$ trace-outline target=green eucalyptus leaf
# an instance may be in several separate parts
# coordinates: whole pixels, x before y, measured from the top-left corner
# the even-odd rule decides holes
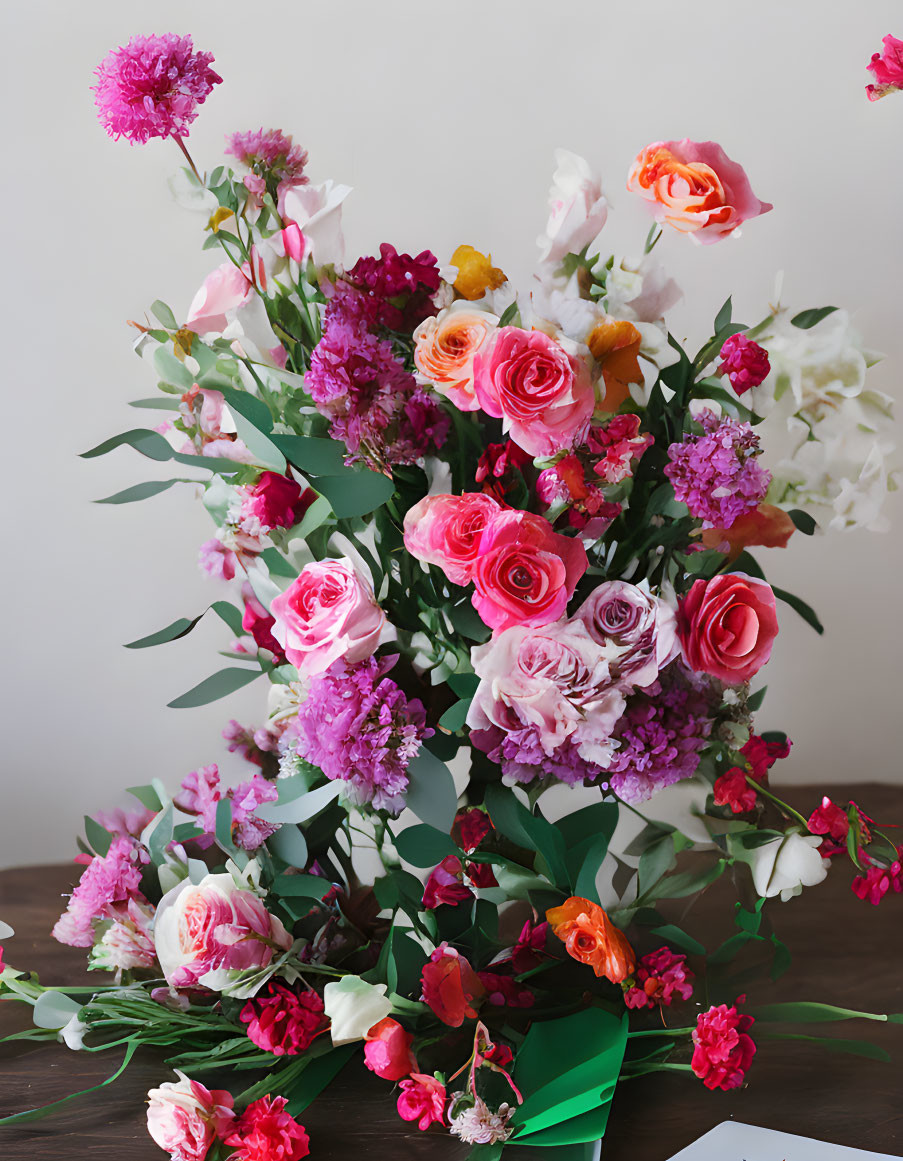
[[[792,509],[787,512],[797,529],[806,535],[813,535],[818,528],[818,524],[810,514],[800,509]]]
[[[348,453],[344,444],[338,441],[326,438],[285,434],[272,435],[272,441],[292,464],[307,475],[339,476],[354,469],[346,469],[345,458]]]
[[[151,311],[161,324],[169,330],[174,331],[178,329],[178,324],[170,307],[160,300],[156,300],[151,307]]]
[[[166,491],[177,483],[183,482],[190,483],[195,481],[176,478],[162,481],[144,481],[94,502],[101,504],[111,504],[116,505],[141,501]]]
[[[395,847],[400,857],[412,865],[418,867],[433,867],[450,855],[460,854],[456,845],[448,833],[426,823],[419,823],[398,833],[395,839]]]
[[[94,819],[89,816],[84,816],[85,835],[88,842],[95,852],[102,857],[106,856],[111,845],[113,836],[100,824]]]
[[[168,704],[169,708],[181,709],[198,707],[220,699],[236,691],[262,675],[260,669],[251,669],[225,668],[212,675]]]
[[[407,772],[409,784],[406,796],[406,806],[422,821],[442,831],[449,831],[454,821],[457,805],[457,793],[452,775],[446,764],[433,754],[425,746],[421,746],[419,752],[408,761]]]
[[[827,306],[819,308],[812,308],[801,311],[791,318],[791,324],[800,329],[810,329],[816,325],[826,317],[838,309],[833,306]]]
[[[775,597],[781,600],[790,607],[820,635],[824,633],[824,627],[814,610],[804,601],[795,595],[777,587],[772,586]]]
[[[338,476],[319,476],[311,481],[315,489],[328,500],[335,515],[340,519],[366,515],[378,508],[394,494],[395,486],[392,478],[367,469]]]

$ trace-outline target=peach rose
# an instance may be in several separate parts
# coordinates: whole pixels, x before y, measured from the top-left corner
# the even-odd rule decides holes
[[[205,1086],[177,1071],[179,1082],[166,1082],[148,1092],[147,1128],[150,1136],[161,1148],[182,1161],[203,1161],[214,1141],[226,1132],[234,1117],[232,1095],[226,1090],[208,1090]]]
[[[570,897],[561,906],[547,910],[546,918],[556,936],[564,942],[569,955],[580,962],[592,967],[596,976],[606,978],[616,985],[634,973],[636,961],[632,947],[624,935],[610,920],[602,907],[588,900],[578,897]]]
[[[273,635],[282,646],[288,659],[303,676],[311,677],[323,672],[335,661],[341,658],[350,663],[366,659],[376,650],[386,617],[376,602],[370,584],[357,573],[349,558],[323,560],[306,565],[288,589],[272,600],[270,611],[275,620],[272,629]]]
[[[414,332],[414,362],[422,377],[462,411],[479,410],[473,387],[473,361],[477,353],[489,340],[499,321],[495,315],[475,309],[464,303],[458,303],[421,323]]]
[[[666,223],[681,232],[688,233],[699,243],[715,243],[737,228],[742,222],[767,212],[774,207],[761,201],[754,195],[743,167],[731,160],[716,142],[695,142],[685,138],[680,141],[656,142],[646,147],[636,158],[628,176],[627,189],[642,196],[650,205],[657,221]]]
[[[697,580],[680,603],[678,614],[679,636],[686,664],[694,671],[707,673],[730,685],[737,685],[750,680],[769,659],[778,628],[774,593],[767,583],[740,573],[719,574],[709,580]]]
[[[542,331],[529,331],[511,326],[499,329],[490,343],[480,349],[474,360],[474,389],[480,407],[491,416],[504,418],[512,439],[531,456],[550,456],[571,447],[590,419],[595,405],[594,391],[587,366]]]
[[[464,585],[470,582],[480,547],[482,534],[502,511],[497,501],[486,493],[463,493],[459,496],[442,494],[427,496],[419,501],[407,512],[404,522],[404,539],[407,550],[419,560],[437,565],[454,584]]]

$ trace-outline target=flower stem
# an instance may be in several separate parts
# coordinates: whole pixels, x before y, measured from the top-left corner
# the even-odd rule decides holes
[[[745,781],[754,789],[764,797],[772,801],[782,810],[799,822],[803,827],[806,833],[810,833],[807,820],[798,812],[748,775]]]
[[[173,134],[173,139],[180,149],[187,161],[192,171],[200,184],[204,184],[203,180],[197,169],[195,164],[186,147],[182,138],[178,134]]]

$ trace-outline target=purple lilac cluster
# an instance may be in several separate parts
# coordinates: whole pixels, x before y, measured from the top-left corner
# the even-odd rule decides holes
[[[427,252],[415,258],[397,254],[393,247],[383,244],[380,258],[361,258],[336,287],[325,312],[322,338],[312,355],[305,383],[319,411],[331,420],[330,436],[343,441],[352,456],[393,464],[410,464],[439,449],[446,439],[451,421],[437,403],[417,382],[397,356],[390,331],[414,325],[436,310],[430,298],[439,281],[434,257]]]
[[[105,856],[96,856],[91,860],[69,899],[66,910],[54,926],[52,934],[59,942],[76,947],[92,947],[95,937],[93,920],[111,917],[131,900],[147,903],[140,889],[143,867],[149,860],[147,853],[130,837],[118,837],[113,839]]]
[[[150,138],[185,137],[197,114],[197,107],[204,102],[221,78],[210,66],[214,59],[213,54],[193,51],[192,37],[168,34],[161,36],[133,36],[126,46],[113,49],[95,70],[97,82],[93,90],[100,120],[109,136],[115,139],[125,136],[131,143],[146,143]]]
[[[759,439],[750,424],[719,415],[706,408],[695,418],[703,429],[701,434],[687,433],[682,442],[673,444],[668,448],[669,461],[663,472],[672,483],[677,501],[686,503],[691,515],[702,520],[704,528],[729,529],[739,516],[756,508],[765,497],[772,476],[755,461],[761,449]]]
[[[310,179],[303,173],[309,157],[307,151],[295,144],[290,136],[277,129],[261,130],[237,132],[227,136],[226,154],[233,156],[251,172],[243,178],[244,186],[253,194],[260,197],[266,192],[268,182],[273,187],[271,191],[277,199],[290,189],[307,184]]]
[[[607,771],[610,789],[625,801],[633,803],[644,801],[660,790],[693,775],[699,765],[699,754],[712,730],[712,699],[703,685],[678,662],[674,662],[659,674],[659,679],[647,688],[632,695],[614,733],[619,744]]]
[[[367,805],[396,815],[403,809],[408,783],[407,766],[433,731],[425,726],[426,716],[421,701],[407,698],[398,685],[385,675],[396,663],[397,656],[374,658],[352,665],[340,660],[311,682],[309,693],[285,737],[298,756],[320,768],[329,779],[347,782],[346,799],[355,805]]]
[[[572,786],[584,782],[594,782],[606,773],[601,767],[584,759],[580,754],[577,746],[569,736],[549,756],[543,749],[538,731],[534,727],[511,731],[504,735],[496,748],[488,756],[501,765],[504,780],[509,784],[516,783],[526,784],[536,779],[548,776]]]
[[[237,846],[248,851],[257,850],[279,827],[258,817],[254,812],[262,803],[275,801],[279,796],[276,787],[258,774],[238,786],[223,793],[217,764],[213,764],[192,772],[182,781],[180,793],[174,798],[175,805],[181,810],[194,815],[210,842],[216,831],[217,804],[224,799],[231,801],[233,838]]]

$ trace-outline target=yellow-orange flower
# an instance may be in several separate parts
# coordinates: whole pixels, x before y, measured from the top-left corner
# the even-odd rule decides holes
[[[473,358],[494,333],[498,320],[496,316],[461,303],[423,321],[414,332],[414,362],[421,375],[461,410],[469,411],[479,409],[473,387]]]
[[[496,290],[508,280],[501,269],[493,267],[491,255],[484,255],[472,246],[461,244],[453,253],[451,261],[458,271],[454,287],[457,294],[464,299],[473,300],[479,299],[489,290]]]
[[[704,529],[701,535],[701,541],[705,548],[728,552],[728,561],[733,562],[747,546],[786,547],[795,529],[793,521],[787,512],[773,505],[762,503],[756,508],[738,517],[729,529]]]
[[[617,984],[632,975],[636,966],[635,954],[626,937],[611,921],[602,907],[584,898],[570,897],[561,906],[547,910],[546,918],[556,936],[564,942],[569,955],[580,962],[592,967],[597,977],[604,977]]]
[[[641,342],[641,333],[632,322],[607,318],[598,324],[589,335],[587,343],[594,358],[600,364],[605,390],[602,406],[605,411],[616,412],[629,396],[630,384],[643,384],[644,378],[638,359]]]

